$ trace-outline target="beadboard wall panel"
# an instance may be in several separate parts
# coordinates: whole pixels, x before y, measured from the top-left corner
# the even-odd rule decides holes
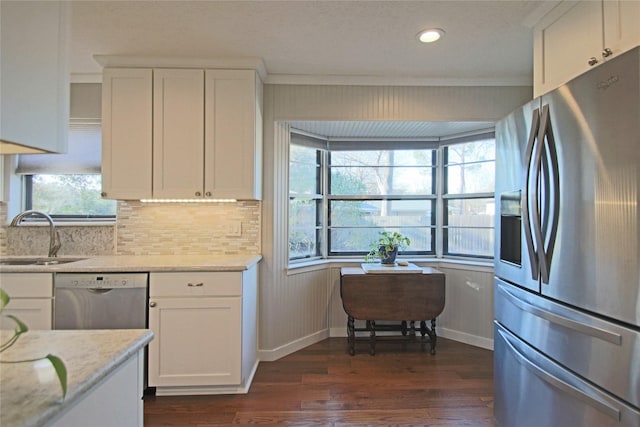
[[[279,85],[267,84],[264,88],[264,154],[262,218],[262,250],[263,260],[260,265],[261,298],[260,302],[259,349],[265,354],[297,350],[296,344],[311,337],[320,337],[333,327],[339,327],[344,315],[339,298],[339,286],[336,293],[336,269],[328,270],[326,274],[327,300],[308,297],[304,290],[306,282],[317,283],[321,280],[315,271],[288,275],[288,246],[287,242],[289,122],[298,120],[345,121],[496,121],[531,99],[532,90],[531,86],[495,87],[412,87],[309,85]],[[457,304],[454,299],[447,317],[443,317],[451,326],[460,328],[461,335],[475,333],[474,323],[484,322],[482,315],[476,319],[467,312],[457,324],[455,308]],[[296,305],[295,309],[283,306],[278,300],[285,297]],[[476,304],[490,304],[480,310],[493,310],[492,304],[481,298]],[[482,328],[481,340],[490,337]],[[308,329],[312,325],[320,329],[315,331]],[[468,293],[461,292],[461,297],[468,297]],[[464,308],[474,304],[468,301]],[[463,285],[451,285],[459,289]],[[326,307],[317,307],[325,302]]]
[[[332,86],[310,85],[267,85],[268,92],[265,97],[273,96],[274,120],[311,120],[330,121],[334,120],[367,121],[381,120],[390,121],[493,121],[500,119],[517,107],[532,99],[532,87],[520,86],[483,87],[467,86],[390,87],[384,86]]]
[[[441,263],[438,269],[446,275],[446,301],[445,308],[438,320],[438,331],[442,336],[473,345],[493,350],[493,324],[494,312],[493,289],[493,270],[484,268],[481,272],[468,266]]]

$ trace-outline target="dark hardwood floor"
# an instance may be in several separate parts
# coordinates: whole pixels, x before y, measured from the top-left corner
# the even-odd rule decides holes
[[[419,343],[378,342],[375,356],[369,355],[367,343],[356,342],[356,355],[348,355],[346,338],[330,338],[274,362],[260,362],[248,395],[232,395],[171,397],[145,396],[145,427],[168,426],[201,427],[244,424],[312,426],[494,426],[493,413],[493,352],[439,337],[436,355],[430,355],[428,343],[424,352]]]

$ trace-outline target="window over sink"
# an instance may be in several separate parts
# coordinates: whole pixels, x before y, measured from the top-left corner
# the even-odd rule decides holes
[[[101,158],[101,125],[99,121],[88,123],[71,123],[69,127],[69,151],[65,154],[20,155],[16,173],[22,175],[24,202],[24,208],[42,211],[47,213],[56,220],[88,221],[103,220],[115,220],[117,201],[102,199],[100,166]]]

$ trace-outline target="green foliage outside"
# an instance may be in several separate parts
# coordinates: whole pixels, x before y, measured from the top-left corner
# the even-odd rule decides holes
[[[32,209],[46,212],[52,215],[112,216],[116,215],[116,201],[101,199],[101,175],[34,175],[32,181]]]

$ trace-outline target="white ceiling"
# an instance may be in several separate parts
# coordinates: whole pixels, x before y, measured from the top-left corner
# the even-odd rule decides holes
[[[266,83],[430,85],[532,85],[533,34],[532,25],[559,2],[548,0],[477,1],[333,0],[240,0],[226,1],[208,0],[86,1],[72,0],[71,63],[72,81],[101,81],[101,66],[94,60],[94,55],[203,59],[216,58],[257,58],[263,61],[267,72]],[[302,130],[330,137],[441,137],[491,127],[493,123],[347,122],[298,122],[293,125]],[[418,31],[428,27],[443,28],[446,33],[442,41],[427,45],[416,41]]]
[[[160,1],[74,1],[72,5],[72,44],[71,73],[79,79],[101,72],[92,55],[127,55],[200,58],[223,57],[255,57],[263,59],[268,75],[267,82],[325,82],[338,81],[389,84],[469,84],[530,85],[532,80],[532,24],[554,5],[557,1],[485,1],[406,1],[402,0],[374,1],[336,1],[320,0],[298,1],[212,1]],[[447,33],[441,41],[428,45],[418,43],[415,38],[418,31],[427,27],[442,27]]]

